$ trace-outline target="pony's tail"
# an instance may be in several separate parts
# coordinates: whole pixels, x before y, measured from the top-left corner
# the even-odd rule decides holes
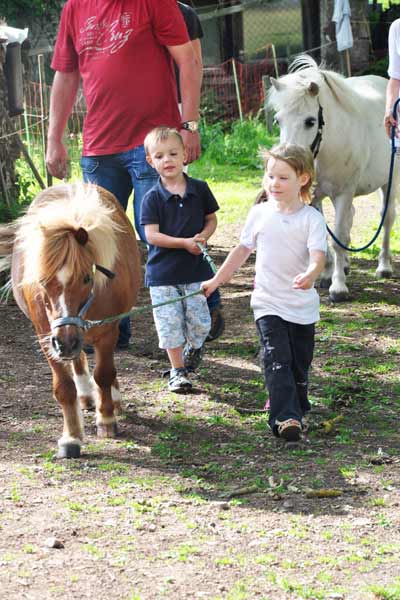
[[[10,269],[12,252],[17,230],[17,225],[15,222],[7,225],[0,225],[0,273],[4,272]]]

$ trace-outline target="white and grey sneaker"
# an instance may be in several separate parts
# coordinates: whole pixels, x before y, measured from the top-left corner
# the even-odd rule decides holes
[[[187,371],[191,372],[195,371],[198,367],[202,359],[204,352],[204,348],[203,346],[197,349],[193,348],[190,344],[186,344],[183,352],[184,364]]]
[[[169,391],[177,393],[185,393],[191,390],[193,386],[191,382],[187,377],[187,372],[185,368],[172,368],[170,371],[170,376],[168,386]]]

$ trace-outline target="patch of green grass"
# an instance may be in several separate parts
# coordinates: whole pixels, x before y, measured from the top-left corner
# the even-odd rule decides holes
[[[385,586],[377,585],[373,585],[368,588],[374,595],[377,600],[400,600],[400,581]]]

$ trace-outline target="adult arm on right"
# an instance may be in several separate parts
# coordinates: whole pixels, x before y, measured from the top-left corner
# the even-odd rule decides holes
[[[388,136],[391,137],[391,132],[392,126],[397,127],[397,120],[393,116],[393,107],[396,100],[398,99],[400,91],[400,79],[390,78],[387,86],[386,95],[386,107],[384,119],[384,125]]]
[[[68,154],[62,140],[64,130],[73,107],[79,85],[80,75],[78,69],[71,72],[66,72],[56,71],[52,87],[50,100],[49,123],[47,142],[46,162],[48,171],[55,177],[62,179],[68,176]]]

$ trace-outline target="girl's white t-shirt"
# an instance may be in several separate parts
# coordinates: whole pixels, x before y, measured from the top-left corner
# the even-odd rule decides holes
[[[327,233],[324,218],[315,208],[305,205],[294,214],[284,214],[278,211],[276,201],[271,199],[266,202],[253,206],[250,211],[240,238],[240,244],[252,250],[256,249],[256,272],[251,304],[256,320],[265,315],[276,315],[290,322],[300,324],[311,324],[319,320],[319,296],[314,287],[304,290],[293,288],[293,278],[308,268],[311,250],[327,251]]]
[[[389,31],[388,41],[389,57],[389,64],[388,73],[389,77],[396,79],[400,79],[400,19],[396,19],[391,25]]]

